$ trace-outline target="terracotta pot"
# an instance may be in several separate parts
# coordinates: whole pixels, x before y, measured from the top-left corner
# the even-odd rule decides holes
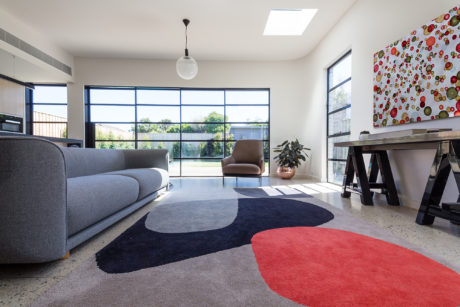
[[[277,170],[277,174],[283,179],[291,179],[295,174],[295,168],[286,167],[282,166],[279,166]]]

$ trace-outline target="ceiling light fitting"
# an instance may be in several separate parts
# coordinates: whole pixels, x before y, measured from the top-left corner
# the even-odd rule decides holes
[[[196,61],[193,57],[189,56],[189,52],[187,47],[188,39],[187,34],[188,26],[190,22],[191,21],[187,19],[183,19],[183,22],[185,26],[185,54],[178,59],[176,63],[176,69],[177,73],[182,79],[189,80],[193,79],[197,74],[198,70],[198,65]]]

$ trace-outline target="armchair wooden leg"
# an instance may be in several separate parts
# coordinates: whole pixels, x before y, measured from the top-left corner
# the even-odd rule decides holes
[[[60,260],[64,260],[69,258],[70,256],[70,251],[67,251],[65,255],[61,258],[60,259]]]

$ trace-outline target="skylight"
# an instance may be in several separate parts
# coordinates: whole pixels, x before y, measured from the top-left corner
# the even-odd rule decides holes
[[[263,35],[268,36],[298,36],[302,35],[309,24],[318,10],[316,9],[272,9],[269,14]]]

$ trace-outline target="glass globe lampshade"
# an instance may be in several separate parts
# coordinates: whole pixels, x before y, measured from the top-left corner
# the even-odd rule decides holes
[[[177,60],[176,65],[176,69],[177,73],[182,79],[189,80],[193,79],[197,74],[198,72],[198,65],[196,61],[193,57],[184,55]]]

